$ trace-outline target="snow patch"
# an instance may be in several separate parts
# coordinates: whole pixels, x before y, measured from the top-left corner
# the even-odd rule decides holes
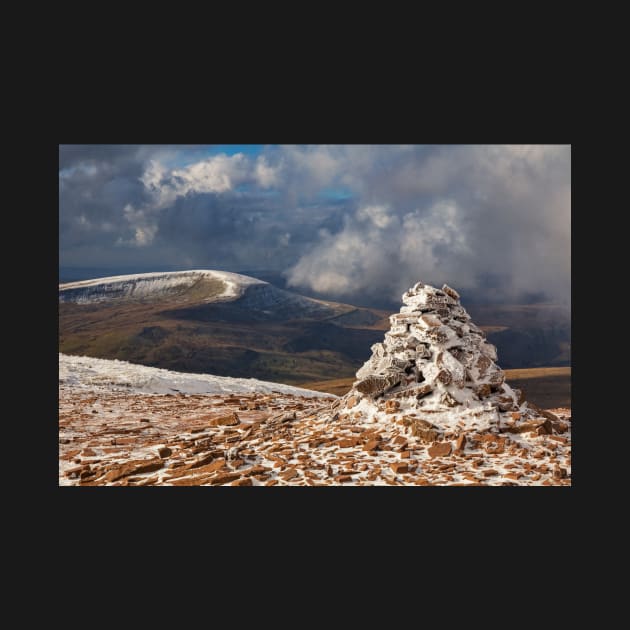
[[[312,397],[331,397],[331,394],[314,391],[277,383],[262,381],[255,379],[225,377],[203,374],[184,373],[158,368],[144,366],[123,361],[59,354],[59,384],[79,390],[108,391],[125,391],[131,393],[170,394],[180,393],[189,394],[213,394],[278,393]]]

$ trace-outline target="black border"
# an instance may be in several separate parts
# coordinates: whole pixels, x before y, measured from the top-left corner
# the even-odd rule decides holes
[[[45,153],[44,172],[49,186],[35,191],[50,223],[41,248],[45,278],[45,303],[39,305],[47,334],[42,350],[41,392],[45,392],[44,412],[35,417],[46,419],[43,441],[50,469],[44,473],[64,541],[68,542],[73,535],[83,538],[81,523],[90,523],[84,536],[90,540],[138,540],[156,533],[195,546],[203,540],[214,546],[218,540],[248,540],[250,549],[260,541],[279,541],[281,548],[293,541],[302,548],[310,541],[325,539],[350,548],[366,533],[374,541],[389,540],[392,546],[414,544],[428,551],[434,540],[506,540],[544,542],[537,535],[553,526],[566,526],[580,471],[573,475],[573,487],[533,488],[359,488],[257,489],[155,488],[59,488],[58,480],[57,390],[57,297],[58,247],[49,236],[58,233],[58,214],[52,210],[58,206],[58,145],[105,142],[130,144],[281,143],[403,143],[433,144],[547,143],[570,144],[571,123],[563,100],[541,89],[505,90],[484,100],[470,79],[446,92],[404,90],[395,84],[375,89],[381,98],[346,98],[343,93],[310,102],[305,93],[267,102],[264,94],[236,93],[208,99],[184,91],[159,109],[146,100],[134,102],[135,92],[108,109],[112,101],[95,108],[97,92],[81,107],[68,108]],[[572,371],[572,397],[574,409],[582,404],[578,372]],[[572,247],[575,252],[577,225],[572,219]],[[576,351],[574,318],[572,349],[575,364]],[[572,282],[573,300],[578,297]]]

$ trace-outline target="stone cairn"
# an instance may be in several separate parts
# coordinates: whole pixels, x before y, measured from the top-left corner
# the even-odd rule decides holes
[[[373,417],[377,411],[384,411],[387,419],[401,423],[409,428],[412,434],[428,440],[435,440],[447,433],[466,431],[520,433],[533,430],[539,434],[555,432],[553,423],[560,421],[554,415],[524,401],[520,390],[512,389],[505,381],[505,374],[496,364],[496,347],[486,341],[484,332],[476,326],[460,303],[460,295],[446,284],[440,290],[419,282],[402,296],[403,305],[399,312],[390,316],[391,327],[382,342],[372,345],[372,356],[356,373],[357,379],[352,388],[335,406],[339,412],[361,412]]]

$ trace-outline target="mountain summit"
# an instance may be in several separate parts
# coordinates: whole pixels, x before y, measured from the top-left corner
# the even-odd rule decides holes
[[[529,429],[552,433],[551,421],[558,418],[524,401],[520,391],[512,389],[505,381],[505,374],[496,363],[497,358],[496,347],[486,341],[484,332],[474,324],[465,309],[461,306],[459,294],[446,284],[441,290],[418,282],[402,296],[403,305],[399,312],[390,316],[390,328],[383,341],[372,346],[372,356],[356,373],[357,380],[340,405],[339,410],[360,412],[376,419],[395,420],[410,428],[412,433],[431,441],[443,435],[471,431],[496,433],[502,431],[518,433]]]
[[[99,278],[59,285],[59,350],[65,354],[122,360],[137,364],[183,372],[194,372],[235,377],[254,377],[260,380],[298,384],[337,376],[350,377],[367,357],[371,344],[380,339],[387,324],[386,313],[303,296],[250,276],[222,271],[198,269],[185,271],[149,273]],[[372,327],[376,323],[380,324],[380,331]]]
[[[181,305],[217,304],[238,303],[239,308],[243,308],[267,318],[277,316],[329,316],[336,313],[329,303],[305,297],[276,287],[259,279],[235,273],[213,270],[191,270],[187,271],[149,273],[107,277],[69,283],[59,284],[59,301],[63,303],[90,304],[113,304],[163,302],[168,300]]]
[[[403,296],[403,308],[391,317],[391,327],[382,342],[372,342],[372,356],[359,371],[350,394],[335,399],[269,382],[170,372],[137,365],[60,354],[59,484],[86,485],[313,485],[571,485],[571,429],[569,409],[553,408],[559,415],[535,407],[504,382],[504,374],[496,363],[496,351],[460,304],[457,292],[445,285],[441,290],[418,283]],[[73,309],[97,309],[97,305],[62,304]]]

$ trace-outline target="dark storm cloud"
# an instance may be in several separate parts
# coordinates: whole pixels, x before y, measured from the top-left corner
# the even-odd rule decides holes
[[[363,202],[355,214],[347,218],[342,231],[324,237],[292,269],[289,278],[291,284],[344,295],[380,294],[388,288],[393,299],[417,279],[437,284],[446,282],[464,289],[486,288],[485,281],[490,277],[501,278],[499,285],[492,288],[492,293],[507,298],[517,297],[526,292],[541,292],[568,303],[570,287],[570,147],[504,146],[442,147],[381,147],[377,148],[347,147],[338,158],[342,181],[356,190]]]
[[[284,270],[297,261],[303,252],[305,245],[310,245],[319,228],[338,225],[338,206],[321,205],[315,209],[293,208],[289,213],[277,195],[267,197],[253,193],[248,194],[227,192],[222,194],[216,193],[189,194],[179,198],[159,213],[155,246],[169,245],[186,254],[179,260],[182,264],[218,267]]]
[[[338,229],[341,224],[340,206],[351,205],[351,201],[309,199],[311,203],[288,207],[286,193],[277,189],[276,170],[270,167],[266,159],[219,155],[199,160],[201,149],[195,148],[196,158],[189,167],[165,167],[183,154],[192,156],[190,149],[179,147],[132,147],[91,146],[87,147],[60,147],[60,256],[62,266],[94,266],[115,267],[120,264],[159,265],[229,268],[269,268],[283,270],[296,262],[321,228]]]
[[[400,146],[347,146],[267,147],[258,154],[212,154],[207,147],[109,146],[60,146],[60,263],[79,266],[145,265],[286,270],[290,285],[343,298],[385,295],[394,301],[405,288],[419,280],[437,284],[444,281],[463,289],[485,288],[496,295],[545,294],[568,302],[570,282],[570,147],[538,146]]]
[[[60,145],[59,152],[59,169],[63,170],[79,164],[95,164],[100,165],[121,162],[131,163],[135,160],[138,153],[142,151],[142,147],[135,145]],[[141,162],[138,162],[139,166],[143,166]]]
[[[141,147],[98,146],[61,146],[59,151],[60,173],[59,184],[60,206],[60,253],[62,264],[65,259],[83,265],[86,248],[101,264],[116,257],[114,249],[117,239],[126,234],[129,238],[129,228],[121,220],[124,207],[128,204],[141,204],[150,199],[140,179],[144,169],[144,161],[138,157]],[[95,260],[86,260],[85,264],[91,264]]]

